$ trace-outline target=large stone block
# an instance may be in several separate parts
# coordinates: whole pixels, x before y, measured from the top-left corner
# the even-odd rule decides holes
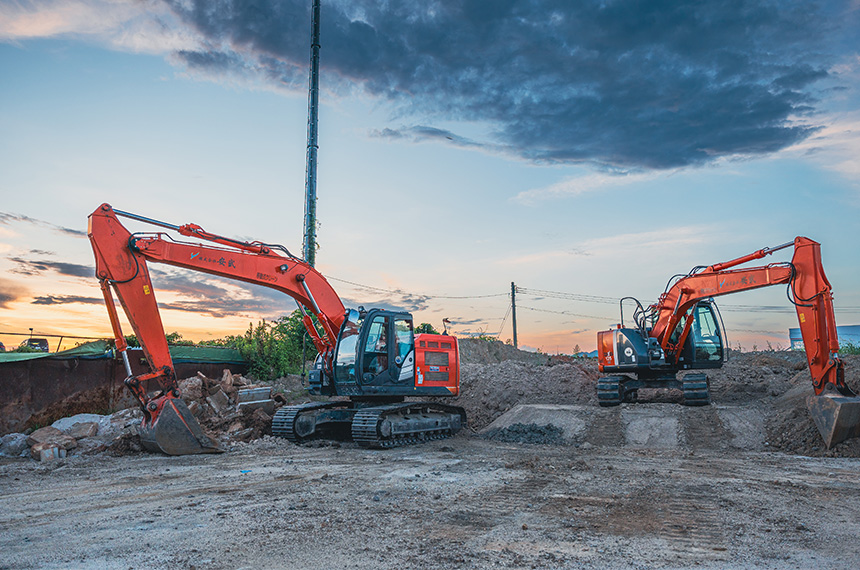
[[[97,435],[99,430],[99,424],[95,422],[80,422],[71,426],[66,433],[77,440],[90,437],[93,437]]]
[[[60,446],[67,450],[71,449],[77,446],[76,439],[62,431],[50,426],[46,426],[35,431],[28,437],[27,442],[31,447],[41,443],[51,444],[52,443]]]
[[[29,447],[27,443],[27,437],[25,434],[17,433],[13,433],[2,436],[0,439],[0,455],[10,457],[18,457]]]

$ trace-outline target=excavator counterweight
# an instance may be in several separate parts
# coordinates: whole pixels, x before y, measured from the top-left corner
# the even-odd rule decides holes
[[[613,406],[625,401],[635,401],[638,388],[681,388],[685,405],[706,405],[710,403],[709,381],[705,374],[687,374],[679,380],[678,372],[720,368],[727,357],[723,326],[714,297],[780,284],[787,284],[789,301],[795,306],[802,335],[814,393],[807,401],[809,411],[828,448],[848,438],[860,436],[860,398],[844,383],[844,362],[840,359],[831,287],[821,263],[820,244],[808,238],[798,236],[791,242],[772,248],[765,248],[730,261],[696,268],[686,275],[673,279],[656,303],[645,308],[635,298],[622,299],[622,322],[616,328],[598,333],[599,371],[611,375],[599,379],[596,387],[600,406]],[[756,267],[737,267],[794,245],[794,254],[791,261]],[[623,302],[633,300],[637,307],[633,316],[635,327],[625,328],[623,324]]]

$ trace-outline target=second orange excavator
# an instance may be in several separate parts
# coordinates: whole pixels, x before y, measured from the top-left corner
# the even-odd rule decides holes
[[[796,310],[815,393],[806,400],[809,411],[828,448],[848,438],[860,436],[860,399],[845,383],[843,362],[840,358],[831,286],[825,275],[821,260],[820,244],[806,237],[797,237],[794,241],[772,248],[765,248],[731,261],[693,269],[689,274],[674,277],[656,303],[646,308],[636,299],[628,297],[621,300],[621,323],[616,328],[598,332],[598,359],[600,372],[609,374],[598,379],[597,394],[600,406],[613,406],[625,401],[635,401],[639,388],[681,388],[685,405],[697,406],[710,404],[709,380],[705,373],[689,373],[678,379],[678,372],[720,368],[727,357],[724,330],[714,297],[780,284],[787,284],[789,300]],[[791,246],[795,248],[791,262],[774,263],[757,267],[735,268],[740,265],[759,259]],[[624,301],[632,301],[635,306],[632,328],[622,326]]]
[[[459,346],[455,336],[413,333],[412,315],[403,311],[347,309],[322,274],[281,246],[236,240],[207,232],[194,223],[178,226],[118,210],[104,203],[89,216],[88,233],[96,260],[96,270],[114,332],[116,347],[125,361],[128,374],[125,383],[138,400],[145,416],[140,430],[142,442],[147,449],[173,455],[220,452],[219,446],[206,435],[181,398],[147,264],[156,262],[269,287],[294,298],[303,315],[303,322],[319,353],[309,377],[309,393],[342,398],[281,408],[273,418],[272,433],[297,442],[317,436],[336,435],[350,437],[361,446],[383,448],[449,437],[466,424],[465,410],[434,401],[406,401],[406,397],[451,397],[459,395]],[[139,341],[152,372],[133,376],[112,292],[116,293]],[[131,234],[120,222],[118,216],[173,230],[183,236],[209,241],[212,245],[176,241],[163,232]]]

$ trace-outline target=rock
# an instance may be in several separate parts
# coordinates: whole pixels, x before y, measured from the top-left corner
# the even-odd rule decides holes
[[[99,426],[105,423],[107,416],[96,414],[82,413],[73,416],[62,418],[54,422],[51,426],[67,433],[71,427],[78,423],[94,422]]]
[[[48,461],[67,457],[66,456],[66,449],[56,443],[46,442],[41,443],[37,443],[31,447],[30,451],[32,459],[39,461]]]
[[[230,370],[224,368],[222,378],[220,384],[221,390],[226,393],[231,393],[234,389],[234,381],[233,376]]]
[[[204,382],[200,377],[192,377],[180,381],[178,384],[178,388],[182,398],[187,404],[197,400],[202,399]]]
[[[24,451],[28,448],[27,440],[28,436],[20,433],[13,433],[2,436],[0,439],[0,456],[15,457],[21,456]]]
[[[206,400],[215,411],[217,413],[221,413],[229,404],[229,400],[227,396],[222,389],[218,391],[206,398]]]
[[[66,450],[76,447],[77,443],[75,438],[52,426],[47,426],[34,431],[27,439],[27,444],[31,447],[41,443],[53,443],[61,446]]]
[[[99,424],[95,422],[80,422],[71,426],[66,432],[69,435],[77,440],[97,436],[99,429]]]

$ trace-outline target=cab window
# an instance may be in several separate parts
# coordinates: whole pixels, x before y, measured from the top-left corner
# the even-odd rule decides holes
[[[714,314],[710,305],[700,305],[696,307],[692,333],[695,350],[695,361],[717,361],[722,360],[722,345],[720,334]]]
[[[377,315],[369,325],[367,338],[363,360],[363,376],[369,374],[375,377],[388,369],[388,333],[389,317]]]
[[[399,366],[410,352],[414,349],[413,325],[411,320],[399,318],[395,320],[395,331],[396,349],[395,356],[396,362]]]

